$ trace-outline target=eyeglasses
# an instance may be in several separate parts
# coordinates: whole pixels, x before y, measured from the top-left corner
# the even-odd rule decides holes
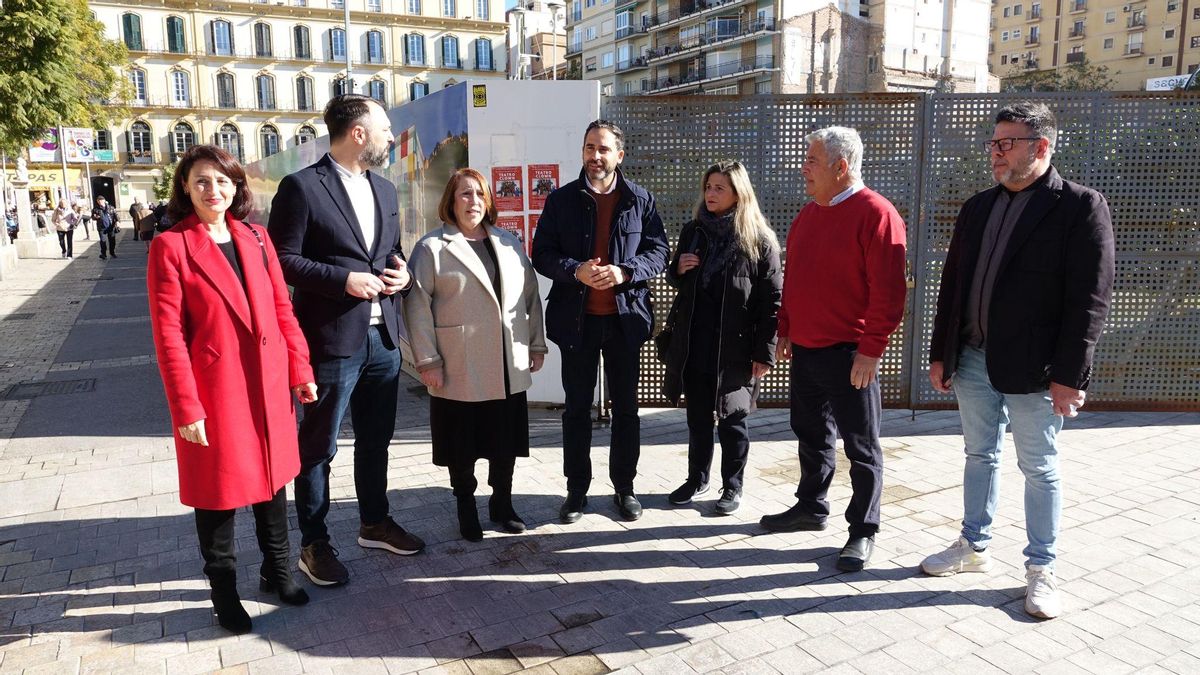
[[[1005,152],[1012,151],[1015,141],[1035,141],[1040,140],[1040,137],[1026,137],[1018,138],[1011,137],[984,141],[983,144],[985,151],[990,153],[996,151]]]

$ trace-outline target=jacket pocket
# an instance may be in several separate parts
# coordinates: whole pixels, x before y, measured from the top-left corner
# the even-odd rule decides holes
[[[194,360],[195,364],[198,369],[205,369],[213,365],[220,357],[220,353],[212,345],[206,345],[200,349]]]
[[[437,351],[443,361],[442,367],[448,382],[451,372],[466,374],[466,360],[464,326],[459,324],[452,326],[435,326],[435,333],[437,344]]]

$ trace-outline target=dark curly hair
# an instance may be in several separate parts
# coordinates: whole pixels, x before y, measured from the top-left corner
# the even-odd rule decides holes
[[[234,182],[236,189],[228,214],[238,220],[244,220],[250,213],[252,206],[252,196],[246,180],[246,175],[240,163],[227,151],[215,145],[193,145],[184,153],[177,164],[173,181],[171,195],[167,210],[171,223],[179,223],[194,212],[194,207],[189,196],[185,193],[185,186],[192,167],[199,161],[209,161]]]

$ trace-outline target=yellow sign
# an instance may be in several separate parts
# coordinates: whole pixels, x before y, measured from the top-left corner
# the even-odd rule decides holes
[[[63,178],[62,169],[28,169],[29,182],[28,189],[35,190],[45,190],[63,187]],[[69,186],[73,188],[79,188],[81,179],[81,170],[68,168],[67,178]],[[5,172],[7,182],[10,184],[16,180],[16,174],[15,170],[10,169]]]
[[[486,85],[473,85],[472,87],[473,103],[474,107],[478,108],[487,107],[487,94]]]

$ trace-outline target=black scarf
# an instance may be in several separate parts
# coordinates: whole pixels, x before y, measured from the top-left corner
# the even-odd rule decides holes
[[[701,282],[704,287],[710,287],[722,278],[730,262],[737,255],[738,248],[735,240],[733,222],[735,209],[722,216],[714,215],[705,208],[701,210],[698,221],[701,228],[707,236],[709,244],[707,253],[700,264]]]

